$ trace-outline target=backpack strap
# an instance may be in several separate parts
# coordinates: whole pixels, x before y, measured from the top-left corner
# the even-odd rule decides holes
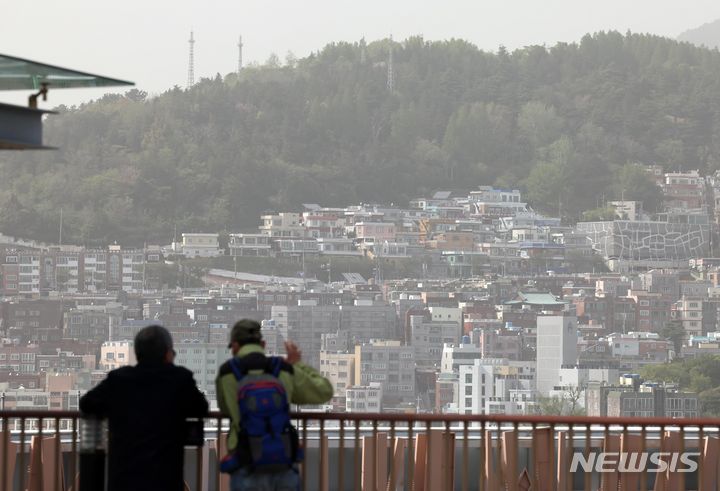
[[[283,360],[278,357],[274,356],[272,357],[268,357],[268,365],[266,368],[266,372],[271,374],[275,377],[278,377],[280,372],[282,368]]]
[[[247,372],[247,369],[243,366],[241,366],[241,361],[237,358],[234,357],[229,360],[229,365],[235,376],[238,381],[242,379]]]

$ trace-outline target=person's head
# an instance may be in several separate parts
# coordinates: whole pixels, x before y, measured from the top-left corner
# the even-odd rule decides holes
[[[151,325],[140,330],[135,337],[134,342],[134,349],[138,363],[171,363],[174,361],[175,353],[173,349],[173,343],[171,335],[167,329],[158,325]]]
[[[256,321],[249,319],[243,319],[237,322],[236,322],[231,331],[230,340],[228,348],[232,350],[233,355],[236,355],[242,346],[250,344],[256,344],[264,347],[265,344],[262,338],[261,329],[261,325]]]

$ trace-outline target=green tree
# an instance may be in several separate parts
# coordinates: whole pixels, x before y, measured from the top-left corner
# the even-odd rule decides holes
[[[582,390],[576,387],[566,387],[562,394],[549,397],[542,396],[538,398],[536,409],[539,414],[544,415],[569,416],[579,416],[587,414],[580,402],[583,392]]]
[[[663,198],[662,190],[651,180],[648,173],[642,165],[636,164],[627,164],[618,168],[616,172],[613,185],[615,198],[619,200],[641,201],[644,210],[653,213],[661,209]]]
[[[673,342],[675,353],[679,355],[681,351],[683,342],[685,338],[686,334],[681,322],[674,319],[673,321],[667,322],[663,327],[660,333],[661,336]]]
[[[575,149],[569,137],[563,137],[549,146],[542,149],[539,163],[532,169],[525,182],[528,198],[531,204],[540,210],[558,216],[566,216],[571,193],[571,164]]]
[[[582,221],[610,221],[616,219],[616,213],[613,207],[603,207],[590,210],[583,212],[582,217]]]

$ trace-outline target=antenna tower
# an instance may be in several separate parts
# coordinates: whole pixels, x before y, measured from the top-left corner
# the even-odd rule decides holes
[[[243,64],[242,52],[243,48],[242,36],[239,37],[238,48],[238,65],[237,69],[238,73],[239,74],[242,68]]]
[[[367,59],[366,45],[365,38],[363,37],[360,42],[360,62],[363,66],[366,63]]]
[[[194,34],[192,30],[191,32],[189,41],[189,62],[188,67],[187,88],[193,87],[194,83],[194,43],[195,45]]]
[[[388,91],[393,92],[395,87],[395,82],[393,64],[393,42],[391,34],[390,39],[388,58],[387,69],[388,69],[387,74],[387,87]]]

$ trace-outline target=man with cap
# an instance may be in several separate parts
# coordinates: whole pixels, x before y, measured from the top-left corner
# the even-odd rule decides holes
[[[333,397],[333,385],[316,370],[301,361],[301,352],[293,342],[287,341],[285,345],[286,353],[278,378],[286,391],[288,401],[292,404],[323,404]],[[263,366],[265,359],[265,343],[262,337],[260,324],[254,320],[244,319],[237,322],[232,329],[228,346],[234,357],[242,359],[248,366]],[[296,469],[291,469],[271,474],[252,473],[246,468],[240,468],[231,474],[231,491],[257,490],[268,491],[287,491],[299,489],[300,482]],[[216,392],[220,411],[232,419],[228,439],[228,449],[231,454],[238,447],[238,433],[240,426],[240,413],[237,401],[238,382],[229,361],[220,367],[216,380]],[[260,369],[248,373],[263,373]]]

